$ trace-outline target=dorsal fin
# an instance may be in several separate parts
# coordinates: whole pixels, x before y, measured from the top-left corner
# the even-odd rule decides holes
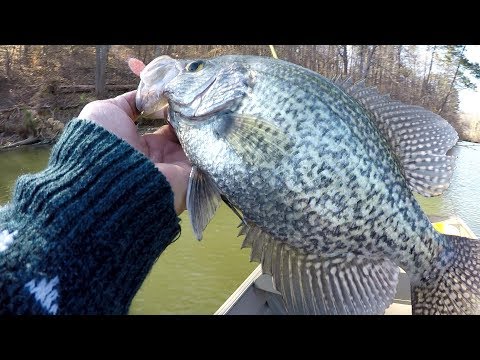
[[[338,86],[355,99],[367,110],[372,114],[372,118],[378,128],[389,144],[399,161],[410,188],[424,196],[434,196],[439,195],[448,188],[453,172],[455,158],[445,154],[454,146],[458,139],[458,134],[448,122],[438,115],[419,106],[408,105],[391,99],[388,95],[380,95],[375,88],[365,86],[363,81],[353,84],[350,78],[343,80],[337,79],[332,82]]]

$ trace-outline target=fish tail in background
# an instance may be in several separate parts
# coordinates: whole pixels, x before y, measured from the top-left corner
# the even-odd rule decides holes
[[[445,245],[443,251],[438,258],[434,271],[427,276],[422,278],[418,283],[412,284],[412,313],[416,315],[439,314],[480,314],[480,241],[472,239],[448,235],[444,235]]]

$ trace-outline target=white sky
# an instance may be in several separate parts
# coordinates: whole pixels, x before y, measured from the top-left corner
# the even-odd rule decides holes
[[[471,81],[476,83],[477,86],[477,90],[462,90],[459,92],[460,102],[460,111],[467,113],[480,114],[480,81],[474,78],[471,78]],[[469,60],[475,62],[480,63],[480,45],[468,45],[466,49],[466,55]]]

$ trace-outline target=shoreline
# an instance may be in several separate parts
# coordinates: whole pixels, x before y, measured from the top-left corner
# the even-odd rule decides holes
[[[13,150],[17,150],[21,148],[32,147],[53,146],[58,139],[61,134],[61,132],[52,138],[39,138],[41,137],[34,138],[30,137],[26,139],[22,139],[14,142],[8,141],[4,144],[0,146],[0,153]],[[137,130],[139,134],[143,135],[147,133],[153,132],[163,125],[163,123],[158,125],[137,125]],[[0,144],[2,139],[0,137]]]
[[[56,139],[51,139],[49,140],[45,139],[36,141],[33,143],[29,142],[29,143],[18,144],[20,143],[18,142],[0,147],[0,153],[5,152],[17,150],[21,148],[31,148],[45,146],[49,146],[53,145],[56,141],[58,139],[54,138]]]

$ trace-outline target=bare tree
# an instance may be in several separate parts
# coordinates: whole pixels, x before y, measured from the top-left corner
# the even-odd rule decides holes
[[[95,92],[98,99],[106,98],[106,78],[105,76],[108,57],[108,52],[111,45],[96,45],[96,58],[95,81]]]
[[[456,68],[451,82],[447,92],[440,107],[437,114],[441,114],[444,109],[448,99],[451,94],[453,89],[454,89],[455,83],[460,70],[460,66],[462,65],[462,57],[464,53],[466,46],[463,46],[460,51],[460,55],[458,56],[458,60]]]
[[[354,81],[365,78],[367,86],[376,86],[381,93],[390,94],[393,99],[416,105],[421,105],[433,111],[438,112],[455,126],[458,116],[458,91],[463,88],[473,88],[474,84],[470,82],[471,76],[480,77],[480,64],[468,62],[464,45],[430,45],[425,56],[413,45],[275,45],[275,49],[280,59],[289,61],[309,68],[327,77],[332,77],[336,75],[351,76]],[[268,45],[224,45],[120,45],[111,50],[109,45],[94,46],[36,45],[10,46],[0,44],[0,79],[4,79],[1,91],[7,90],[5,78],[19,80],[8,82],[9,95],[0,100],[0,108],[20,103],[50,106],[58,102],[62,106],[67,106],[70,100],[59,95],[54,98],[49,98],[50,91],[44,91],[43,88],[57,90],[62,86],[72,86],[71,90],[81,88],[88,92],[95,90],[98,99],[106,97],[107,75],[109,84],[121,86],[136,81],[129,72],[122,57],[134,55],[146,61],[163,54],[188,59],[233,54],[272,56]],[[471,129],[475,130],[474,123],[469,120]],[[86,85],[95,83],[95,87]]]
[[[343,74],[345,77],[348,73],[348,58],[347,45],[340,45],[339,48],[339,56],[341,57],[343,65]]]
[[[13,77],[12,70],[13,60],[15,49],[13,46],[5,46],[4,49],[4,57],[5,71],[5,75],[7,79],[11,79]]]
[[[377,47],[377,45],[375,45],[369,47],[368,52],[366,65],[361,74],[361,78],[363,79],[366,78],[369,72],[369,70],[372,64],[373,58],[373,56]]]
[[[437,45],[433,46],[430,61],[429,68],[426,76],[422,84],[421,93],[422,101],[424,104],[425,100],[424,97],[428,90],[430,83],[430,79],[432,72],[432,68],[434,63],[436,50],[437,50]]]

